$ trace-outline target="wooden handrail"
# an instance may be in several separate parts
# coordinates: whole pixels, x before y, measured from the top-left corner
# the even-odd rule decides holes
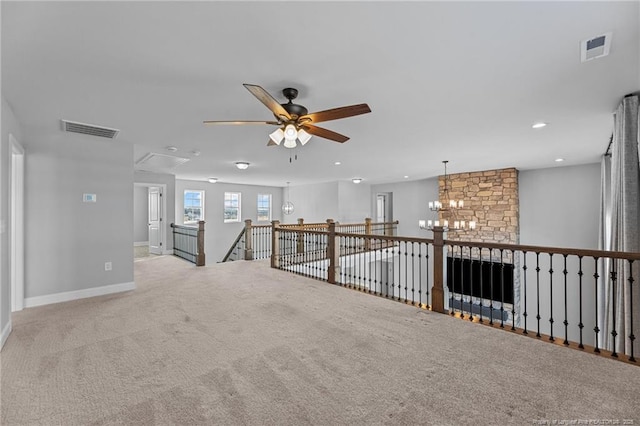
[[[223,259],[222,262],[226,262],[229,258],[233,251],[235,247],[243,236],[245,232],[245,228],[243,227],[237,237],[234,241],[230,248]]]

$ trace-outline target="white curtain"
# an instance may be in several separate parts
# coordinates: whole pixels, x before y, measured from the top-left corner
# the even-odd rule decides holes
[[[599,248],[605,250],[629,252],[640,252],[640,186],[639,127],[640,121],[638,96],[629,96],[624,98],[614,115],[614,128],[610,158],[604,157],[602,161],[601,221],[600,225]],[[638,337],[634,343],[634,354],[639,356],[640,324],[640,282],[638,261],[634,262],[632,271],[628,261],[606,260],[600,263],[598,295],[598,307],[599,347],[630,355],[632,341],[629,337],[632,331]],[[615,339],[612,333],[615,329],[616,334]],[[633,282],[628,281],[633,276]]]

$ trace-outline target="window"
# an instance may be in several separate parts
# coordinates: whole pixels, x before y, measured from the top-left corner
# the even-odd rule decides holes
[[[225,192],[224,197],[224,223],[236,222],[240,222],[241,214],[241,193],[237,192]]]
[[[258,194],[257,199],[257,221],[271,221],[271,194]]]
[[[184,211],[183,224],[197,224],[199,221],[204,220],[204,191],[200,190],[184,190]]]

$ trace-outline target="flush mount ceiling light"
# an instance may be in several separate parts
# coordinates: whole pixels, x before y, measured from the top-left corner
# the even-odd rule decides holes
[[[208,182],[211,183],[215,183],[219,180],[217,178],[211,177],[212,178],[208,178]]]
[[[533,130],[534,129],[539,129],[547,126],[547,123],[543,122],[537,122],[532,125]]]
[[[236,162],[235,164],[238,169],[243,170],[247,169],[249,167],[250,163],[246,162]]]
[[[339,161],[337,161],[333,164],[337,166],[342,164],[341,163],[340,161]]]
[[[166,147],[166,150],[170,152],[175,152],[179,149],[177,147],[173,146],[170,146]]]
[[[564,160],[564,158],[557,158],[556,157],[555,162],[563,162]]]
[[[352,181],[354,184],[358,184],[362,182],[364,180],[361,178],[353,178]]]

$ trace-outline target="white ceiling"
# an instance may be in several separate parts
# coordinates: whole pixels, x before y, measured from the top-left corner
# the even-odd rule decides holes
[[[179,148],[174,154],[192,159],[171,171],[179,178],[203,180],[211,176],[227,182],[286,186],[363,177],[367,183],[393,182],[442,174],[441,160],[449,160],[449,173],[514,166],[520,169],[556,167],[555,157],[566,158],[565,165],[597,162],[606,148],[612,129],[612,112],[625,94],[640,90],[640,2],[602,2],[116,2],[2,2],[2,93],[27,131],[60,133],[60,118],[120,129],[118,138],[108,143],[134,145],[134,162],[152,151],[167,154],[167,145]],[[241,83],[259,84],[283,103],[282,88],[299,88],[298,102],[313,111],[366,102],[373,111],[369,114],[321,124],[352,138],[343,145],[316,137],[302,148],[266,147],[270,126],[203,126],[202,120],[272,120],[273,116]],[[581,64],[579,42],[612,31],[611,55]],[[234,168],[234,161],[250,161],[251,167],[243,172]],[[541,120],[550,123],[545,129],[533,130],[530,125]],[[292,152],[298,160],[288,161]]]

